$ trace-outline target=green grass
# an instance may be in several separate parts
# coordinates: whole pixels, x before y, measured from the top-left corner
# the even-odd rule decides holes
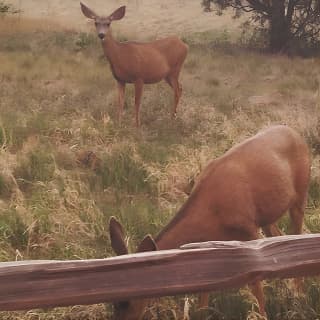
[[[106,156],[103,161],[102,166],[99,172],[102,180],[102,187],[105,189],[111,187],[115,189],[120,191],[124,191],[130,194],[133,193],[144,193],[142,192],[151,193],[152,191],[152,184],[150,180],[153,180],[149,176],[148,171],[144,168],[142,163],[132,157],[134,150],[127,148],[114,153],[110,156]]]
[[[256,133],[260,128],[277,123],[287,123],[305,136],[314,157],[305,226],[311,232],[320,232],[319,205],[320,197],[319,132],[319,87],[320,59],[294,59],[251,52],[234,44],[234,36],[226,32],[209,32],[186,35],[190,50],[182,74],[183,95],[178,108],[178,119],[172,120],[170,116],[173,101],[172,90],[164,83],[145,87],[141,109],[141,130],[134,127],[134,89],[128,84],[126,92],[126,107],[121,126],[117,123],[116,85],[95,35],[86,33],[62,30],[18,30],[13,29],[0,35],[0,261],[16,260],[17,251],[26,259],[80,259],[109,257],[113,255],[108,236],[109,217],[115,214],[124,226],[132,253],[146,233],[156,235],[184,202],[193,180],[209,160],[221,155],[236,143]],[[295,298],[287,282],[268,282],[265,288],[270,320],[319,319],[319,279],[307,279],[305,298]],[[208,319],[222,320],[259,319],[255,312],[257,308],[247,289],[213,294],[206,314]],[[96,306],[35,310],[31,313],[9,312],[0,314],[0,318],[8,320],[25,319],[110,319],[111,306]],[[160,299],[148,312],[164,320],[182,318],[184,297]],[[77,152],[91,151],[101,159],[101,165],[96,171],[77,162]],[[197,315],[195,296],[191,296],[191,319]],[[289,220],[287,216],[279,222],[282,231],[288,231]]]
[[[318,179],[312,179],[309,186],[309,203],[314,207],[318,207],[320,203],[319,204],[320,194],[320,184]]]
[[[11,188],[10,181],[9,183],[8,178],[1,174],[0,175],[0,199],[8,199],[6,198],[10,197],[12,191]]]
[[[23,220],[23,218],[19,215],[17,211],[13,209],[9,210],[4,210],[0,215],[0,241],[8,244],[12,247],[20,250],[24,250],[27,246],[28,240],[27,226]]]
[[[30,152],[20,161],[20,165],[14,170],[14,175],[21,189],[25,191],[28,189],[28,186],[31,186],[38,182],[45,183],[53,180],[55,167],[54,160],[52,155],[46,146],[42,146]]]

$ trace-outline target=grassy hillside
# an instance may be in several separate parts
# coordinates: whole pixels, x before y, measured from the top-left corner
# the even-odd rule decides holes
[[[93,9],[97,14],[104,15],[110,14],[117,8],[122,5],[126,5],[126,15],[125,19],[115,24],[124,32],[139,39],[144,39],[147,37],[161,36],[169,34],[179,34],[187,32],[201,32],[209,30],[212,28],[219,29],[227,28],[232,30],[236,29],[242,20],[234,20],[231,15],[224,15],[219,17],[213,14],[203,12],[200,1],[188,0],[115,0],[87,0],[83,2]],[[80,11],[79,0],[73,0],[66,1],[62,0],[56,0],[52,1],[48,0],[6,0],[5,2],[11,4],[17,8],[22,10],[24,17],[48,19],[57,21],[66,27],[83,30],[88,30],[88,25],[87,20]]]
[[[234,144],[272,124],[287,124],[299,131],[307,140],[313,155],[312,178],[305,221],[305,232],[320,232],[319,205],[320,198],[319,157],[320,150],[319,97],[320,58],[305,59],[266,55],[242,49],[230,41],[231,35],[226,32],[187,33],[183,37],[191,48],[182,74],[183,95],[176,120],[171,120],[172,92],[165,83],[146,87],[141,108],[141,130],[134,127],[133,90],[131,86],[127,87],[125,115],[121,127],[116,120],[116,95],[115,84],[95,35],[42,24],[31,20],[18,20],[0,19],[0,151],[0,260],[31,259],[86,259],[112,256],[107,230],[108,219],[112,215],[117,216],[126,228],[132,252],[146,233],[156,234],[175,213],[186,199],[193,180],[209,160],[222,154]],[[320,284],[317,279],[307,279],[305,295],[296,298],[288,281],[266,283],[267,303],[270,320],[301,319],[318,319],[320,312]],[[244,290],[213,295],[208,313],[208,319],[259,319],[254,301],[248,291]],[[0,313],[0,319],[105,319],[110,313],[110,306],[99,305],[84,307],[63,308],[41,311]],[[173,299],[160,299],[148,312],[150,319],[181,319],[184,296]],[[196,297],[191,297],[192,319],[195,315]],[[288,231],[288,219],[284,218],[280,224],[283,231]]]

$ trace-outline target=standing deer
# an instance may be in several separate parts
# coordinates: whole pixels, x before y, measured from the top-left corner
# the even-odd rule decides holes
[[[117,81],[118,87],[118,100],[119,106],[118,117],[120,123],[122,115],[124,104],[125,87],[126,83],[133,83],[135,87],[135,110],[136,126],[140,127],[140,117],[139,113],[143,88],[144,84],[153,84],[159,82],[164,79],[174,91],[174,106],[172,116],[176,117],[177,108],[182,92],[182,88],[179,82],[179,75],[188,51],[188,46],[178,38],[174,36],[146,43],[132,42],[119,42],[114,39],[112,35],[110,26],[113,21],[122,19],[125,14],[125,6],[120,7],[110,15],[106,17],[99,16],[81,2],[81,11],[86,17],[95,21],[96,30],[101,41],[104,53],[109,62],[114,77]]]
[[[259,238],[258,229],[262,228],[266,236],[276,236],[282,234],[275,223],[288,209],[290,214],[293,233],[300,234],[302,230],[303,218],[310,175],[310,159],[307,145],[299,135],[292,129],[286,126],[274,126],[260,132],[256,135],[235,146],[222,156],[210,162],[201,174],[195,186],[188,199],[175,216],[153,241],[152,236],[146,236],[138,248],[137,252],[178,248],[185,243],[215,240],[227,241],[232,240],[247,241]],[[148,299],[130,301],[115,303],[115,320],[140,320]],[[122,226],[115,218],[111,218],[109,227],[112,247],[118,255],[127,254],[128,250],[124,238]],[[260,281],[249,285],[257,299],[260,313],[265,316],[265,305],[262,287]],[[208,303],[208,294],[202,294],[202,301]]]

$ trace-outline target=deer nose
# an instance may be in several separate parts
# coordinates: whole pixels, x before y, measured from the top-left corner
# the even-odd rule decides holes
[[[105,35],[104,33],[99,33],[98,36],[100,39],[104,39]]]

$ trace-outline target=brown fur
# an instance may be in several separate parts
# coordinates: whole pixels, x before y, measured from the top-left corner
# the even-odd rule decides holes
[[[274,224],[284,212],[290,209],[290,214],[293,219],[294,233],[301,233],[302,220],[303,216],[302,212],[304,207],[309,179],[310,163],[308,149],[305,143],[296,132],[286,126],[275,126],[261,132],[230,149],[226,154],[219,158],[214,160],[208,165],[200,176],[197,183],[188,200],[179,212],[164,230],[155,238],[159,248],[166,247],[174,241],[174,248],[184,243],[198,241],[207,241],[209,237],[213,240],[230,240],[234,235],[239,240],[249,240],[257,236],[257,229],[261,227],[269,230],[269,226]],[[177,238],[169,231],[173,229],[177,232],[184,230],[183,234]],[[194,225],[197,225],[197,234],[185,232],[187,227],[194,231]],[[214,224],[207,223],[202,226],[199,221],[210,221],[214,217]],[[190,219],[195,220],[190,224]]]
[[[111,32],[110,27],[112,21],[122,19],[125,13],[125,7],[121,7],[107,17],[101,17],[97,15],[90,9],[81,3],[81,9],[85,16],[95,20],[96,28],[99,36],[102,40],[102,45],[105,55],[109,61],[112,73],[118,84],[119,114],[119,122],[123,112],[125,88],[126,83],[133,83],[135,87],[135,97],[136,125],[140,127],[140,118],[139,113],[143,88],[144,84],[153,84],[165,79],[173,90],[175,98],[173,116],[175,116],[178,103],[182,93],[182,88],[179,79],[180,71],[186,57],[188,49],[187,45],[178,38],[174,36],[146,43],[132,42],[119,42],[114,39]]]
[[[308,186],[310,175],[310,160],[307,146],[301,137],[293,130],[285,126],[274,126],[260,132],[253,137],[233,147],[224,155],[212,161],[201,174],[189,198],[175,216],[153,241],[150,237],[144,239],[144,247],[149,246],[150,250],[177,248],[185,243],[214,240],[237,240],[244,241],[257,239],[259,228],[263,228],[267,236],[279,235],[279,230],[274,223],[288,210],[292,221],[292,232],[297,234],[301,233]],[[116,320],[135,320],[140,318],[147,301],[142,299],[117,305]],[[257,298],[261,314],[265,314],[264,297],[260,281],[252,285],[252,292]],[[115,232],[111,223],[110,230],[111,234]],[[122,242],[123,235],[116,240]],[[207,300],[205,294],[201,300]]]

